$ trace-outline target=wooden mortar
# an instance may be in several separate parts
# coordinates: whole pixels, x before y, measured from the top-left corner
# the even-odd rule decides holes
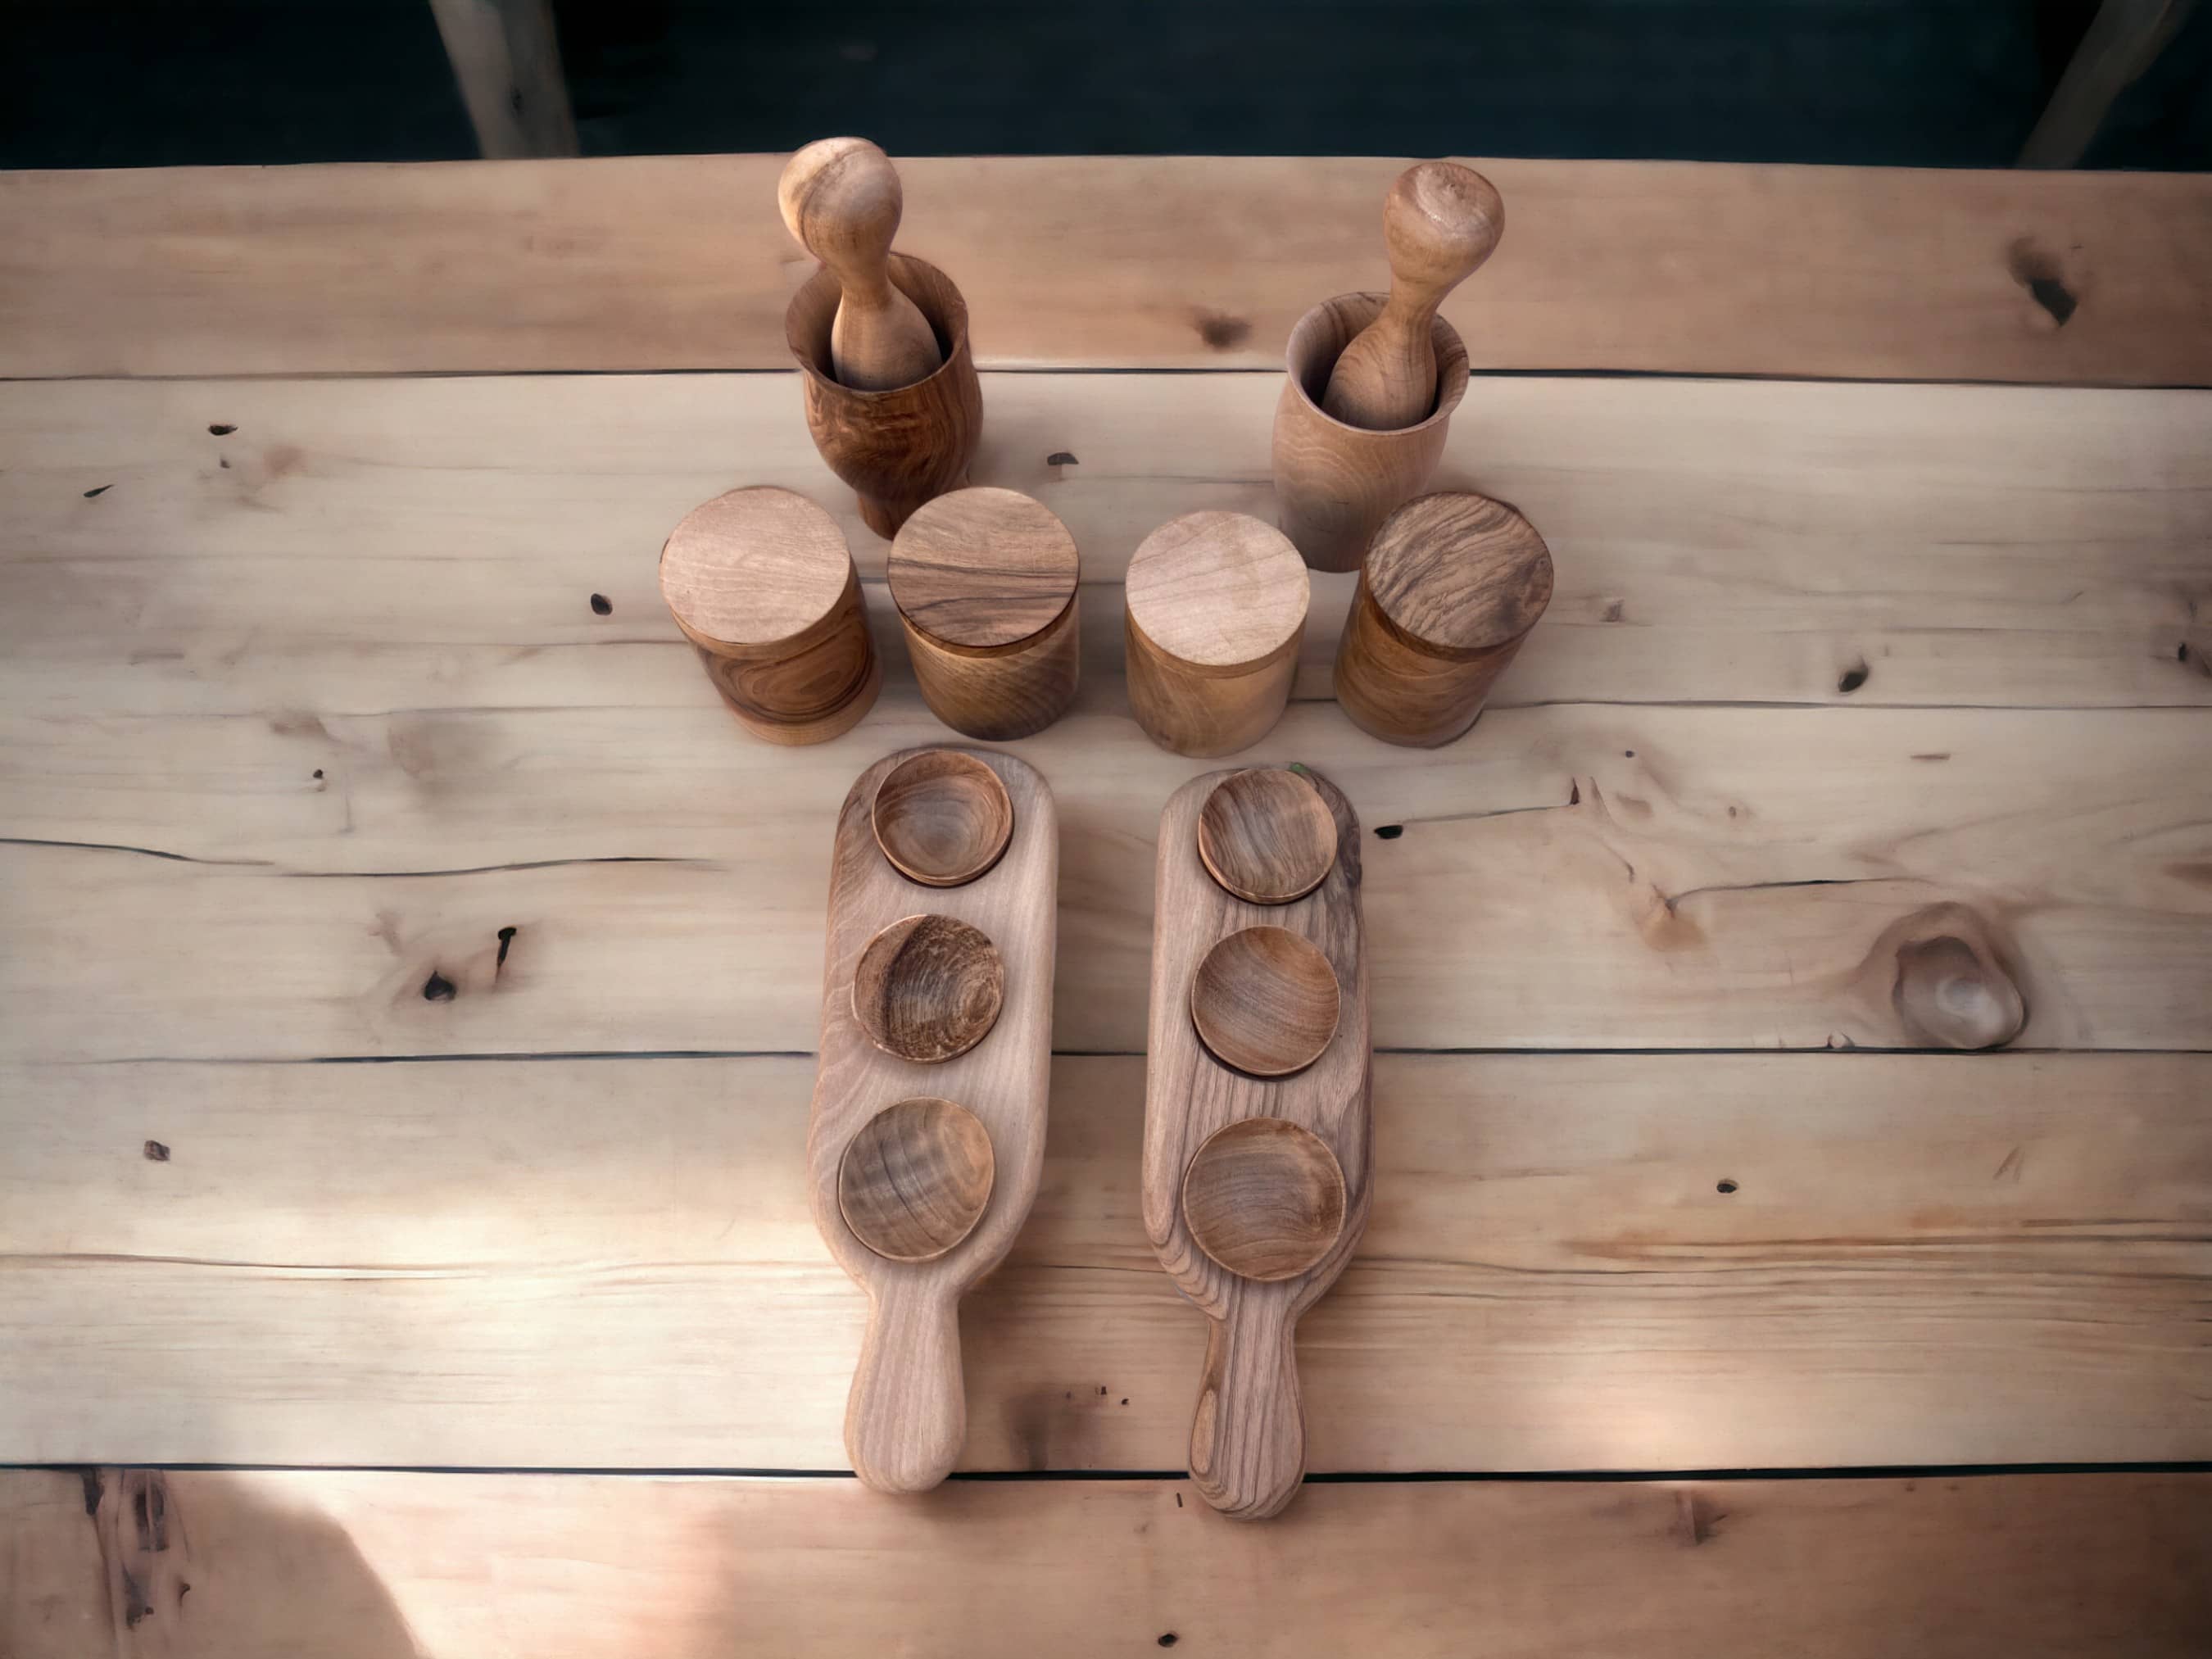
[[[817,448],[833,471],[858,494],[862,519],[880,536],[892,538],[915,508],[940,494],[963,487],[980,437],[982,414],[980,386],[972,359],[967,307],[957,289],[940,270],[912,255],[890,254],[889,273],[892,285],[913,301],[936,335],[945,361],[935,372],[911,384],[882,391],[859,390],[840,384],[832,366],[830,337],[842,294],[837,279],[826,267],[800,286],[786,311],[787,341],[800,372],[807,423]]]
[[[1193,757],[1224,756],[1257,743],[1279,720],[1290,697],[1311,587],[1296,550],[1279,532],[1249,515],[1204,510],[1174,519],[1148,535],[1132,557],[1126,584],[1126,660],[1133,714],[1155,744]]]
[[[1075,542],[1058,517],[1034,499],[1008,489],[977,488],[952,491],[918,507],[896,535],[888,562],[888,586],[898,611],[922,698],[940,720],[969,737],[1002,742],[1031,735],[1055,721],[1073,699],[1080,673],[1078,619],[1079,558]]]
[[[730,491],[692,511],[671,534],[659,559],[660,587],[678,628],[696,645],[710,678],[748,731],[773,744],[803,744],[826,741],[853,727],[872,706],[880,686],[881,671],[869,634],[862,592],[843,533],[826,510],[793,491],[763,486]]]
[[[1468,356],[1458,332],[1439,315],[1431,320],[1438,378],[1435,410],[1420,423],[1393,430],[1370,431],[1335,420],[1320,404],[1340,354],[1383,312],[1386,295],[1354,292],[1328,300],[1305,313],[1291,331],[1286,354],[1287,377],[1278,406],[1273,441],[1273,466],[1281,527],[1311,568],[1338,572],[1356,568],[1375,531],[1395,508],[1424,488],[1443,453],[1451,415],[1466,392],[1468,379]]]
[[[1513,507],[1472,493],[1437,493],[1407,502],[1387,519],[1367,552],[1335,660],[1334,692],[1346,714],[1364,730],[1386,741],[1409,746],[1440,746],[1462,736],[1474,724],[1492,689],[1547,606],[1554,586],[1552,560],[1541,536]]]

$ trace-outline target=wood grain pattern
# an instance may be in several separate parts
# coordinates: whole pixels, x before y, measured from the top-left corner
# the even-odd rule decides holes
[[[919,1097],[896,1103],[870,1119],[848,1145],[838,1170],[839,1212],[853,1235],[876,1254],[893,1261],[918,1262],[936,1260],[963,1242],[982,1215],[994,1184],[994,1161],[988,1130],[968,1109],[939,1097]]]
[[[1430,348],[1437,381],[1433,411],[1416,422],[1375,431],[1339,420],[1322,408],[1322,391],[1342,352],[1385,314],[1385,295],[1355,292],[1322,301],[1301,318],[1289,337],[1285,375],[1277,404],[1272,443],[1276,520],[1312,568],[1336,572],[1357,570],[1374,534],[1389,514],[1426,486],[1447,447],[1450,422],[1469,385],[1467,350],[1455,330],[1439,317],[1430,319]]]
[[[1209,793],[1196,823],[1199,855],[1213,879],[1237,897],[1257,905],[1287,903],[1313,891],[1336,862],[1339,831],[1332,811],[1302,773],[1282,768],[1249,768],[1229,775]]]
[[[1076,601],[1080,574],[1077,545],[1060,520],[1037,501],[1014,490],[977,487],[954,491],[921,506],[898,532],[887,562],[887,584],[899,615],[918,689],[937,717],[965,736],[1007,742],[1037,732],[1065,712],[1079,688],[1081,648]]]
[[[1898,966],[1892,999],[1908,1029],[1933,1046],[1972,1050],[1998,1047],[2019,1036],[2027,1015],[2023,998],[1989,930],[1972,909],[1963,906],[1938,907],[1914,919],[1894,948]]]
[[[805,260],[778,222],[774,193],[783,156],[597,158],[585,161],[17,173],[0,181],[0,376],[783,368],[782,312]],[[1445,307],[1489,368],[2201,386],[2212,382],[2212,341],[2202,322],[2212,249],[2212,180],[2185,174],[2056,174],[1784,166],[1474,159],[1514,206],[1515,233],[1482,275]],[[908,158],[901,173],[916,247],[967,286],[989,367],[1274,368],[1294,320],[1320,296],[1383,283],[1374,206],[1402,158]],[[2021,273],[2039,264],[2076,304],[2062,327]]]
[[[835,376],[840,386],[860,391],[891,391],[921,380],[938,370],[945,360],[931,321],[890,278],[889,258],[902,213],[902,196],[896,172],[882,149],[863,138],[839,137],[814,141],[794,154],[778,179],[777,198],[781,213],[793,238],[836,278],[840,291],[829,348]]]
[[[786,748],[829,742],[853,728],[873,709],[884,680],[882,658],[873,641],[866,591],[854,574],[848,574],[845,592],[808,641],[789,654],[752,658],[697,646],[697,657],[708,678],[745,731],[766,742]]]
[[[979,1147],[953,1112],[866,1117],[830,1147],[799,1125],[804,1059],[689,1060],[653,1050],[798,1049],[821,878],[777,850],[811,845],[885,732],[929,730],[896,675],[884,730],[833,760],[731,743],[645,574],[684,507],[724,487],[732,443],[772,482],[820,488],[787,408],[755,422],[746,402],[776,386],[46,387],[0,395],[2,1049],[95,1062],[0,1073],[0,1437],[33,1455],[828,1469],[848,1456],[880,1486],[916,1488],[961,1459],[1005,1468],[1171,1468],[1189,1443],[1197,1326],[1145,1258],[1133,1060],[1062,1067],[1071,1146],[1026,1152],[1027,1233],[992,1245],[1012,1183],[992,1122]],[[2204,1043],[2203,400],[1488,386],[1450,439],[1473,470],[1594,554],[1555,618],[1574,698],[1996,705],[1959,710],[1553,707],[1534,676],[1449,769],[1364,759],[1335,710],[1301,707],[1280,738],[1400,831],[1345,855],[1391,860],[1372,892],[1402,1018],[1431,1041]],[[1383,1086],[1404,1119],[1366,1253],[1307,1322],[1315,1468],[1542,1468],[2205,1455],[2205,1055],[1386,1057]],[[962,1491],[776,1526],[749,1549],[725,1516],[683,1509],[643,1562],[487,1512],[443,1535],[392,1491],[389,1527],[474,1626],[443,1624],[344,1569],[345,1530],[230,1522],[146,1468],[39,1490],[50,1523],[2,1546],[42,1643],[300,1650],[301,1605],[368,1652],[933,1644],[1059,1652],[1097,1644],[1099,1537],[1019,1524],[960,1549]],[[1323,1535],[1275,1559],[1176,1551],[1177,1565],[1273,1589],[1333,1651],[1373,1640],[1344,1613],[1391,1596],[1400,1622],[1463,1646],[1467,1630],[1666,1652],[1715,1644],[1700,1613],[1791,1646],[1908,1626],[2003,1650],[2193,1651],[2206,1632],[2202,1566],[2136,1509],[2107,1541],[1951,1512],[1898,1559],[1855,1530],[1895,1523],[1847,1505],[1850,1527],[1745,1560],[1756,1508],[1677,1500],[1670,1537],[1713,1552],[1603,1558],[1589,1513],[1543,1538],[1546,1565],[1494,1582],[1500,1532],[1429,1512],[1364,1567]],[[524,181],[531,255],[586,296],[585,313],[522,279],[475,289],[496,214],[399,274],[331,228],[351,212],[344,191],[279,220],[288,294],[256,312],[248,213],[76,242],[96,295],[112,271],[198,283],[283,350],[441,283],[497,350],[555,345],[588,313],[595,349],[619,349],[647,257],[699,235],[596,240],[592,211],[550,177]],[[2094,238],[1947,212],[1916,268],[1941,326],[1923,331],[1891,269],[1910,239],[1715,288],[1746,354],[1865,326],[1870,296],[1899,360],[1979,349],[1995,314],[1968,269],[2042,331],[2005,361],[2106,362],[2112,331],[2190,328],[2184,306],[2140,291],[2162,262],[2200,283],[2169,203],[2151,259],[2091,264]],[[1235,384],[1009,387],[1034,419],[976,452],[1105,534],[1109,578],[1161,515],[1260,499],[1257,423]],[[1194,769],[1142,748],[1110,667],[1035,755],[1077,781],[1070,811],[1071,982],[1061,989],[1104,1048],[1136,1042],[1152,806]],[[1193,1161],[1200,1257],[1271,1273],[1342,1249],[1318,1159],[1269,1177],[1267,1204],[1244,1203],[1249,1158]],[[1206,1490],[1294,1467],[1246,1396],[1291,1397],[1287,1318],[1209,1346],[1198,1428]],[[1559,214],[1610,221],[1541,307],[1580,316],[1559,295],[1625,290],[1610,252],[1686,319],[1640,314],[1652,349],[1711,329],[1676,245],[1587,190]],[[1110,296],[1114,327],[1194,331],[1208,350],[1251,322],[1103,259],[1063,313],[1011,288],[1070,349]],[[1874,1561],[1880,1592],[1792,1624],[1808,1564]],[[775,272],[770,304],[727,258],[681,304],[773,316],[798,268]],[[13,286],[70,223],[43,217],[0,257],[0,356],[15,352]],[[1114,664],[1121,596],[1109,585],[1068,620],[1093,663]],[[1760,1604],[1693,1604],[1713,1563],[1755,1565]],[[968,1305],[944,1285],[994,1247],[1010,1269]],[[955,434],[981,408],[955,378],[930,392]],[[1250,247],[1241,203],[1188,233]],[[919,1205],[884,1181],[896,1160],[941,1177]],[[682,1540],[779,1577],[754,1595]],[[915,892],[955,909],[1009,878]],[[957,1602],[963,1630],[883,1607]],[[1089,1616],[1065,1629],[1021,1612],[1023,1596]],[[785,1583],[815,1592],[791,1625],[768,1605]],[[508,1610],[556,1583],[543,1631]],[[229,1560],[279,1565],[234,1599]],[[1112,200],[1074,194],[1060,211],[1111,220]],[[1931,1589],[1941,1540],[1975,1541]],[[623,1623],[629,1587],[652,1598],[644,1626]]]
[[[1297,1322],[1342,1274],[1365,1229],[1373,1194],[1370,1045],[1367,948],[1361,921],[1359,823],[1346,799],[1323,775],[1304,773],[1336,820],[1339,851],[1332,868],[1315,891],[1289,905],[1253,907],[1213,881],[1198,856],[1197,824],[1207,796],[1226,775],[1206,775],[1177,789],[1163,811],[1159,829],[1141,1187],[1146,1237],[1170,1278],[1207,1318],[1207,1346],[1190,1437],[1189,1465],[1198,1492],[1214,1507],[1238,1519],[1263,1519],[1279,1513],[1297,1494],[1306,1462],[1306,1425],[1294,1345]],[[1201,1246],[1184,1205],[1187,1172],[1221,1129],[1255,1115],[1280,1119],[1316,1137],[1334,1164],[1344,1189],[1327,1245],[1294,1273],[1260,1280],[1236,1273]],[[1292,933],[1328,970],[1330,1015],[1317,1057],[1301,1055],[1297,1076],[1267,1082],[1226,1070],[1201,1048],[1192,1017],[1205,1000],[1202,983],[1219,940],[1248,928]]]
[[[870,825],[880,851],[902,874],[926,887],[957,886],[975,879],[994,866],[1012,838],[1013,805],[1000,775],[980,758],[960,751],[939,748],[921,751],[886,771],[870,805]]]
[[[659,574],[664,597],[685,635],[717,649],[764,651],[779,649],[818,628],[848,588],[854,565],[836,521],[817,504],[795,492],[769,485],[732,489],[690,511],[670,534],[659,556]]]
[[[1381,312],[1354,337],[1328,368],[1322,407],[1335,421],[1377,432],[1416,426],[1437,411],[1440,364],[1433,319],[1449,293],[1490,258],[1504,232],[1504,205],[1494,186],[1478,173],[1450,162],[1422,162],[1401,173],[1385,198],[1382,228],[1392,275],[1389,299]]]
[[[1124,662],[1131,711],[1148,737],[1163,748],[1187,757],[1210,757],[1233,753],[1258,743],[1279,720],[1290,696],[1310,600],[1310,584],[1289,541],[1249,514],[1200,511],[1179,516],[1152,531],[1131,556],[1124,592],[1126,615]]]
[[[869,1316],[844,1420],[844,1446],[857,1475],[884,1492],[920,1492],[939,1483],[959,1459],[967,1429],[958,1315],[960,1299],[1007,1254],[1036,1197],[1044,1149],[1055,939],[1058,827],[1052,793],[1026,763],[997,753],[975,757],[1000,776],[1012,805],[1013,831],[1007,850],[987,874],[958,888],[922,889],[909,883],[882,857],[869,823],[878,784],[909,757],[898,753],[871,764],[853,785],[836,823],[818,1068],[806,1140],[811,1213],[835,1259],[868,1294]],[[850,1224],[841,1180],[850,1147],[884,1109],[926,1091],[971,1112],[988,1136],[991,1174],[981,1215],[940,1254],[920,1262],[889,1261]],[[872,945],[886,925],[912,911],[917,895],[927,896],[932,915],[994,945],[993,1018],[964,1042],[901,1052],[927,1054],[927,1066],[885,1054],[872,1043],[863,1012]],[[939,1202],[951,1208],[975,1197],[961,1158],[939,1160],[953,1187]]]
[[[1058,617],[1035,637],[996,653],[966,652],[939,646],[909,625],[902,625],[917,690],[939,720],[956,732],[982,741],[1007,742],[1035,735],[1064,714],[1079,692],[1084,648],[1080,598],[1073,592]]]
[[[1059,618],[1078,587],[1080,574],[1077,545],[1060,520],[1034,498],[1002,488],[979,488],[952,492],[917,510],[893,542],[886,564],[887,580],[902,614],[915,628],[942,644],[976,651],[990,651],[1023,643]]]
[[[1554,592],[1554,567],[1542,537],[1516,508],[1478,494],[1441,492],[1407,501],[1384,521],[1367,552],[1337,653],[1332,684],[1346,715],[1370,734],[1396,744],[1433,747],[1455,741],[1474,726],[1492,690],[1545,612]]]
[[[809,1048],[825,871],[810,846],[870,752],[942,736],[910,691],[894,692],[858,732],[804,755],[740,741],[681,659],[682,684],[666,708],[444,710],[167,720],[110,715],[52,723],[24,708],[0,710],[17,774],[0,872],[15,948],[0,954],[8,1042],[20,1057],[102,1060]],[[2031,1012],[2017,1042],[2032,1048],[2212,1048],[2212,776],[2180,763],[2205,742],[2199,711],[1491,708],[1475,737],[1444,751],[1378,746],[1326,702],[1295,704],[1256,760],[1297,757],[1341,781],[1367,823],[1402,832],[1368,844],[1365,909],[1378,978],[1377,1043],[1394,1048],[1925,1047],[1893,1005],[1899,930],[1934,906],[1968,905],[1997,942]],[[1037,769],[1062,783],[1065,957],[1054,1018],[1063,1048],[1130,1053],[1143,1047],[1151,923],[1142,902],[1160,802],[1198,768],[1157,749],[1117,708],[1109,653],[1073,714],[1024,747]],[[620,679],[619,663],[579,653],[578,664]],[[1438,894],[1452,895],[1453,927],[1437,927]],[[129,939],[129,951],[88,950],[87,939]]]
[[[1234,1121],[1215,1132],[1193,1156],[1182,1177],[1181,1200],[1184,1219],[1200,1249],[1217,1265],[1242,1278],[1266,1283],[1293,1278],[1312,1267],[1334,1248],[1343,1229],[1347,1199],[1343,1171],[1326,1144],[1309,1130],[1281,1118],[1261,1116]]]
[[[967,1052],[988,1036],[1002,1009],[1005,964],[991,939],[978,929],[949,916],[924,913],[885,925],[868,941],[852,972],[852,1015],[874,1045],[887,1054],[921,1064],[939,1064]]]
[[[1289,928],[1271,926],[1245,927],[1218,939],[1200,957],[1188,996],[1192,1026],[1213,1058],[1255,1078],[1276,1079],[1298,1073],[1318,1058],[1336,1032],[1342,1000],[1330,963],[1318,948]]]
[[[17,603],[0,609],[0,678],[7,706],[51,714],[319,714],[422,708],[671,708],[697,698],[696,668],[660,621],[651,556],[682,515],[730,483],[732,433],[746,434],[748,477],[814,495],[836,510],[867,580],[881,577],[886,550],[824,473],[782,382],[769,376],[0,385],[0,550]],[[1565,580],[1502,694],[1507,703],[1665,702],[2065,707],[2212,703],[2212,395],[2074,390],[1499,378],[1456,417],[1437,483],[1513,501],[1543,530]],[[1270,514],[1267,429],[1282,375],[997,376],[978,476],[1043,499],[1076,536],[1093,583],[1117,581],[1145,535],[1174,515],[1206,508]],[[1317,580],[1297,695],[1324,696],[1350,579]],[[1116,601],[1094,586],[1085,625],[1121,655]],[[311,583],[290,579],[307,547],[319,549]]]
[[[1688,1468],[2212,1458],[2212,1055],[1377,1055],[1374,1203],[1365,1240],[1341,1282],[1300,1325],[1314,1471]],[[237,1063],[8,1067],[0,1073],[0,1143],[9,1146],[0,1272],[0,1461],[241,1462],[832,1469],[844,1466],[842,1415],[866,1308],[811,1224],[804,1149],[811,1059],[527,1060],[319,1066]],[[1059,1058],[1037,1200],[1005,1265],[962,1306],[971,1469],[1070,1470],[1184,1468],[1205,1328],[1154,1261],[1139,1212],[1141,1059]]]
[[[881,685],[881,668],[868,628],[866,602],[848,549],[836,521],[816,503],[790,490],[763,486],[730,490],[689,513],[664,544],[659,566],[661,592],[678,629],[696,646],[709,678],[747,730],[775,744],[804,744],[826,741],[853,727],[872,707]]]
[[[859,518],[878,537],[891,538],[916,507],[941,493],[963,487],[979,441],[982,419],[981,391],[970,347],[967,303],[950,278],[933,266],[906,254],[891,254],[888,264],[890,283],[912,301],[941,342],[943,365],[922,378],[884,389],[850,386],[837,379],[831,343],[842,289],[831,271],[819,270],[793,293],[786,313],[786,343],[799,374],[805,423],[823,460],[857,495]]]
[[[0,1472],[0,1557],[17,1565],[21,1594],[0,1600],[0,1644],[21,1659],[67,1659],[107,1648],[135,1582],[149,1612],[122,1640],[186,1659],[287,1659],[309,1649],[342,1659],[445,1659],[555,1652],[581,1659],[909,1650],[1000,1658],[1103,1651],[1334,1656],[1390,1633],[1392,1651],[1420,1659],[1465,1654],[1470,1631],[1501,1656],[1631,1650],[1656,1659],[1856,1656],[1909,1621],[1911,1651],[1928,1659],[2056,1659],[2091,1653],[2196,1659],[2212,1628],[2212,1479],[2192,1474],[2035,1474],[1980,1478],[1318,1486],[1275,1527],[1224,1526],[1170,1480],[953,1484],[920,1504],[886,1504],[848,1481],[287,1471],[156,1473],[104,1469]],[[143,1493],[170,1519],[165,1534],[142,1533],[134,1510]],[[854,1593],[854,1558],[869,1564],[869,1593]]]

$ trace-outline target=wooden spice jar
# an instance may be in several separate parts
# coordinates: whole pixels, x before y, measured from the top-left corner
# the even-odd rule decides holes
[[[887,264],[890,283],[914,301],[935,333],[945,362],[935,372],[908,386],[878,391],[849,388],[836,380],[830,341],[842,290],[834,272],[819,270],[796,291],[787,310],[787,341],[800,374],[806,422],[818,450],[833,471],[857,493],[862,519],[878,535],[891,538],[921,503],[963,485],[981,435],[982,413],[980,385],[971,354],[967,307],[956,285],[939,269],[909,255],[891,253]]]
[[[659,569],[663,594],[680,629],[697,647],[710,678],[749,731],[771,743],[801,744],[826,741],[853,727],[873,704],[880,684],[880,667],[869,633],[862,592],[845,538],[829,512],[789,489],[763,486],[732,490],[696,508],[678,525],[663,549]]]
[[[1014,490],[985,487],[956,490],[918,507],[897,533],[889,556],[888,577],[923,699],[943,722],[969,737],[1006,741],[1031,735],[1049,725],[1066,710],[1076,692],[1079,667],[1078,627],[1079,555],[1074,539],[1057,516],[1034,499]]]
[[[1552,559],[1541,536],[1516,508],[1478,494],[1447,492],[1420,496],[1386,518],[1367,551],[1334,665],[1335,693],[1346,713],[1364,730],[1387,741],[1410,746],[1439,747],[1464,734],[1478,719],[1492,688],[1548,605],[1554,586]]]
[[[1133,712],[1149,737],[1160,746],[1186,756],[1215,757],[1256,744],[1279,720],[1290,696],[1310,597],[1310,578],[1297,550],[1283,534],[1255,517],[1223,511],[1200,511],[1170,520],[1147,537],[1132,557],[1127,580],[1126,668]]]

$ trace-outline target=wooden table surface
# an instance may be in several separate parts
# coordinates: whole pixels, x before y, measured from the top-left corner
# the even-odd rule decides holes
[[[1243,1528],[1206,1511],[1180,1475],[1204,1334],[1145,1243],[1137,1189],[1155,824],[1192,763],[1152,749],[1127,715],[1119,577],[1148,529],[1200,507],[1269,513],[1268,428],[1289,323],[1316,299],[1383,280],[1375,213],[1394,161],[947,160],[908,161],[905,246],[954,274],[972,303],[988,421],[975,478],[1035,493],[1074,531],[1085,560],[1083,692],[1067,719],[1012,748],[1052,783],[1063,826],[1054,1091],[1042,1189],[1009,1263],[968,1303],[969,1472],[922,1500],[880,1498],[843,1475],[840,1425],[863,1307],[807,1220],[803,1170],[833,816],[854,775],[890,749],[945,738],[917,698],[880,585],[884,552],[810,447],[781,332],[804,262],[775,219],[776,156],[0,176],[0,1654],[2204,1654],[2212,1640],[2212,179],[1498,161],[1506,242],[1447,309],[1481,368],[1438,478],[1514,500],[1551,541],[1558,597],[1471,737],[1438,751],[1385,748],[1332,705],[1327,669],[1352,579],[1320,577],[1297,699],[1254,758],[1306,761],[1343,786],[1367,827],[1378,1178],[1366,1240],[1301,1337],[1314,1482],[1281,1521]],[[877,710],[831,744],[777,750],[739,734],[657,598],[654,556],[688,507],[743,483],[787,484],[834,507],[860,556],[890,673]],[[2008,1053],[1915,1054],[1890,1002],[1892,924],[1947,902],[1977,910],[2019,969],[2030,1019]]]

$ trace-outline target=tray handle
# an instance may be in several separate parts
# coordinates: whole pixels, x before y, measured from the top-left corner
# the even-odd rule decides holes
[[[1239,1296],[1231,1304],[1226,1319],[1210,1321],[1207,1351],[1190,1443],[1190,1471],[1198,1491],[1210,1505],[1235,1519],[1260,1520],[1276,1515],[1296,1496],[1304,1472],[1305,1434],[1294,1346],[1297,1316],[1279,1297]]]
[[[872,1288],[868,1323],[848,1399],[844,1443],[856,1475],[871,1488],[890,1493],[916,1493],[939,1486],[957,1463],[965,1436],[964,1389],[957,1319],[958,1292],[933,1276],[924,1279],[888,1275]]]

